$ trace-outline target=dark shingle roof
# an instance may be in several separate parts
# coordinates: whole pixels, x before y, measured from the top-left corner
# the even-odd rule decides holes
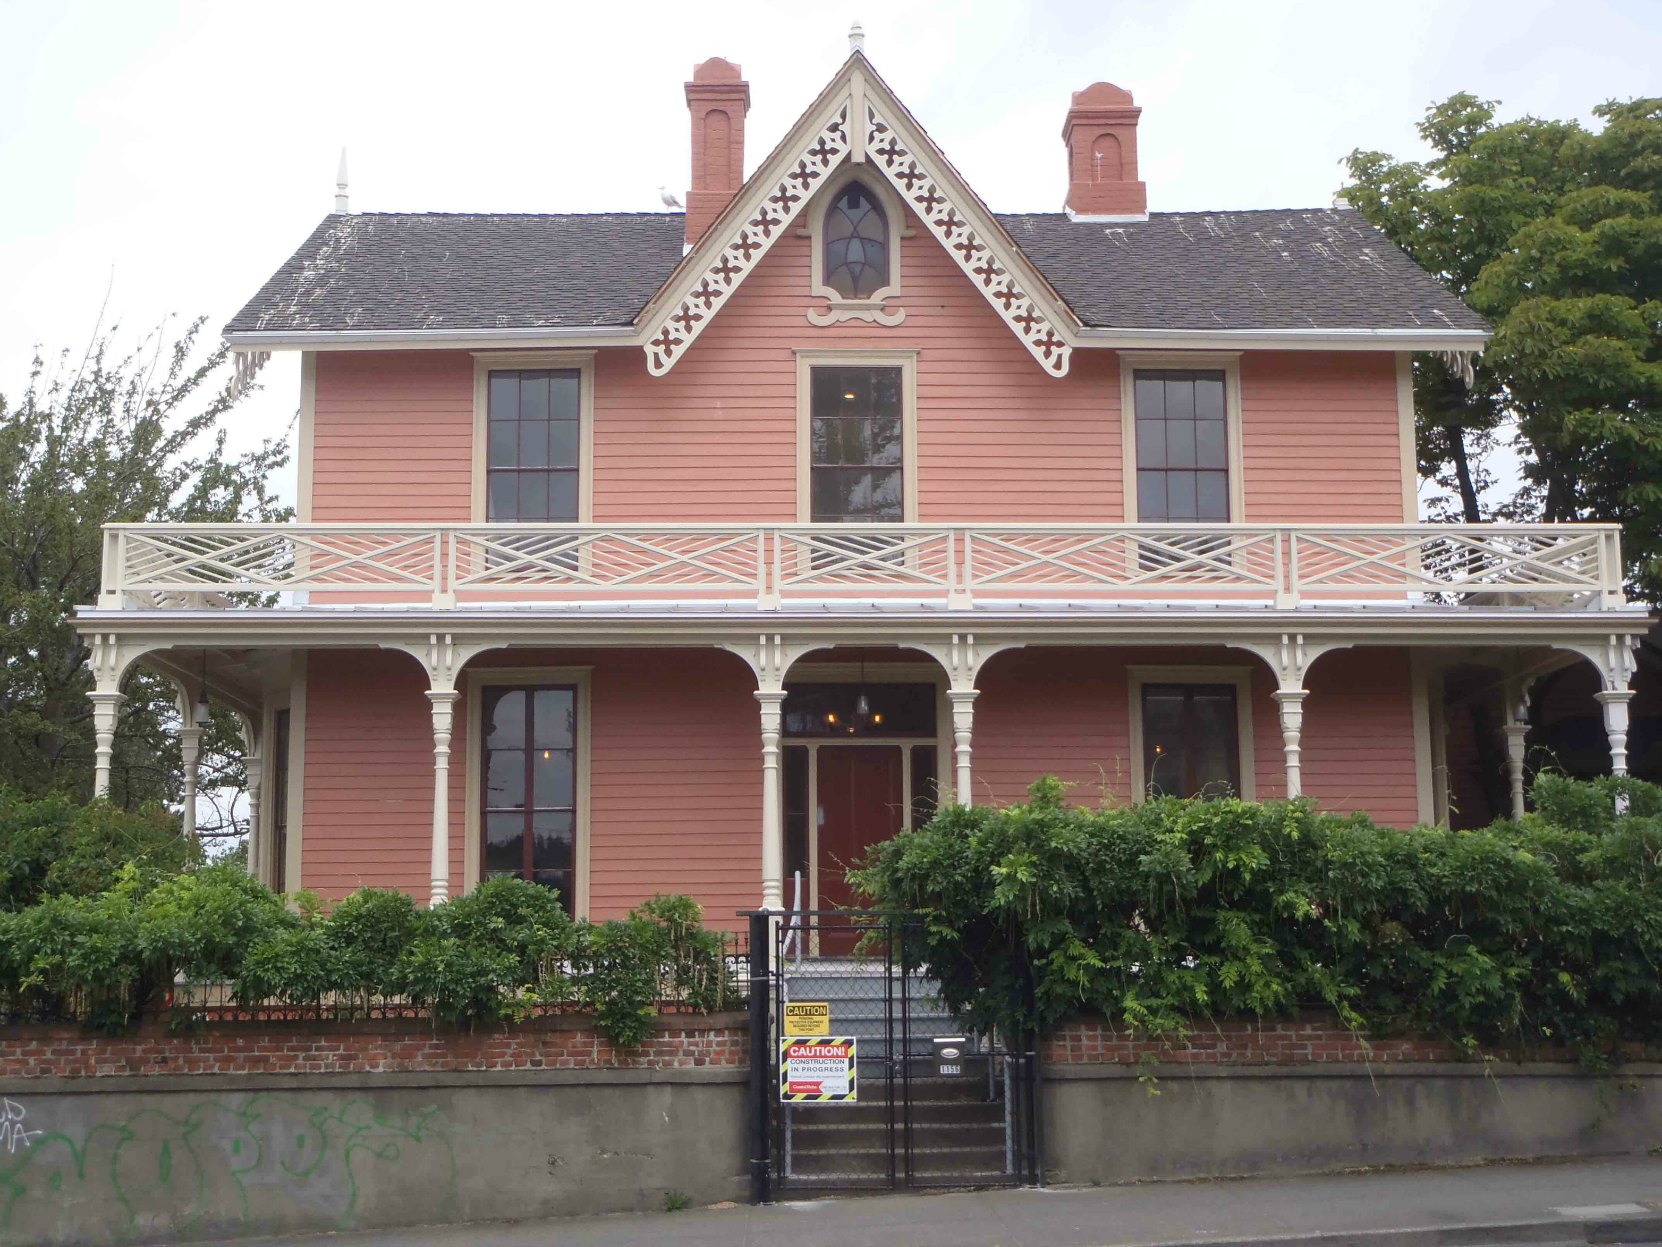
[[[226,333],[271,331],[422,330],[629,325],[682,258],[684,224],[679,213],[530,215],[365,213],[327,216],[306,241],[226,326]]]
[[[1118,224],[1076,222],[1061,213],[1000,215],[1000,222],[1087,326],[1195,330],[1252,329],[1487,329],[1486,323],[1353,209],[1151,214],[1147,221]]]
[[[683,218],[678,213],[531,215],[449,214],[362,214],[329,216],[226,327],[226,332],[393,331],[629,325],[682,259]],[[1353,210],[1154,213],[1147,222],[1113,224],[1073,222],[1063,214],[1004,214],[998,219],[1086,325],[1130,329],[1485,329],[1485,323]]]

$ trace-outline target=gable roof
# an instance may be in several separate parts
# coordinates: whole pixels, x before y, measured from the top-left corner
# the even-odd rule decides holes
[[[225,328],[226,336],[600,327],[628,328],[682,260],[683,216],[678,213],[511,215],[507,214],[363,214],[328,216]],[[1107,225],[1072,221],[1064,214],[998,214],[999,222],[1085,326],[1105,328],[1224,332],[1257,329],[1418,330],[1484,331],[1487,323],[1352,210],[1288,209],[1245,212],[1151,214],[1148,222]]]
[[[847,161],[864,162],[884,177],[1045,370],[1062,376],[1071,350],[1085,341],[1130,345],[1166,333],[1186,343],[1206,338],[1306,342],[1325,334],[1346,342],[1368,337],[1388,349],[1474,349],[1487,337],[1487,324],[1355,211],[1330,209],[1151,214],[1147,220],[1106,223],[1055,213],[994,215],[865,60],[856,50],[689,253],[684,250],[682,214],[365,214],[329,216],[226,327],[226,338],[240,350],[357,342],[590,338],[641,345],[654,375],[668,371],[835,169]]]
[[[1002,215],[1001,222],[1085,326],[1177,330],[1332,329],[1487,331],[1487,322],[1413,261],[1358,211],[1347,209],[1290,209],[1201,213],[1152,213],[1147,221],[1108,224],[1073,221],[1064,213]]]
[[[329,215],[225,328],[227,336],[263,332],[384,331],[629,326],[682,259],[683,217],[676,213],[528,215],[366,213]]]

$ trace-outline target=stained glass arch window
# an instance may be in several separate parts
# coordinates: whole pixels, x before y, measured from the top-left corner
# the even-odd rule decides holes
[[[823,280],[825,285],[845,299],[866,299],[890,284],[889,226],[886,215],[876,196],[860,182],[851,182],[839,191],[826,211],[823,222]]]

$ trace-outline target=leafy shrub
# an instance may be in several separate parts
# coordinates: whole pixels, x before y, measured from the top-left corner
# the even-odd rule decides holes
[[[424,929],[426,915],[408,894],[393,890],[365,888],[347,896],[334,906],[325,929],[327,951],[334,956],[332,988],[371,996],[396,994],[399,988],[396,968],[400,957]]]
[[[0,787],[0,910],[18,909],[48,896],[89,896],[115,887],[123,866],[133,864],[156,880],[201,863],[198,844],[182,834],[177,817],[155,807],[130,813],[101,800],[81,806],[62,794],[30,799],[8,788]]]
[[[218,864],[163,876],[153,862],[123,866],[109,888],[86,896],[52,894],[16,910],[0,909],[0,1014],[121,1026],[160,1002],[179,974],[192,982],[228,980],[239,1003],[351,1009],[376,997],[402,997],[429,1010],[436,1020],[465,1024],[511,1017],[529,1003],[575,1003],[595,1011],[597,1027],[619,1044],[637,1044],[648,1034],[661,997],[701,1009],[718,1008],[733,998],[719,934],[703,930],[701,908],[686,897],[656,897],[622,923],[573,923],[551,890],[517,879],[497,878],[434,910],[418,909],[408,894],[367,888],[343,899],[325,916],[316,897],[303,892],[285,900],[232,865]]]
[[[1075,1013],[1091,1011],[1148,1032],[1182,1031],[1201,1019],[1282,1014],[1305,1005],[1328,1006],[1355,1028],[1443,1033],[1470,1045],[1566,1042],[1589,1052],[1623,1039],[1662,1038],[1662,789],[1630,780],[1575,782],[1544,776],[1534,790],[1538,813],[1475,832],[1383,829],[1362,816],[1319,815],[1310,804],[1160,799],[1128,810],[1071,808],[1054,777],[1034,784],[1027,802],[1001,809],[945,807],[929,825],[872,847],[856,881],[877,906],[922,913],[908,952],[940,976],[947,1002],[973,1025],[1016,1033],[1048,1030]],[[1616,813],[1617,793],[1627,796],[1627,813]]]

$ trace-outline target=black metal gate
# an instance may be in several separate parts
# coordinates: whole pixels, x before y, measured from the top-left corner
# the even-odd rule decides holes
[[[1011,1185],[1040,1183],[1036,1053],[1027,1045],[1007,1046],[996,1037],[965,1033],[945,1008],[926,966],[911,964],[907,936],[920,920],[914,915],[827,911],[751,914],[751,1138],[754,1199],[766,1203],[777,1195],[843,1190]]]

